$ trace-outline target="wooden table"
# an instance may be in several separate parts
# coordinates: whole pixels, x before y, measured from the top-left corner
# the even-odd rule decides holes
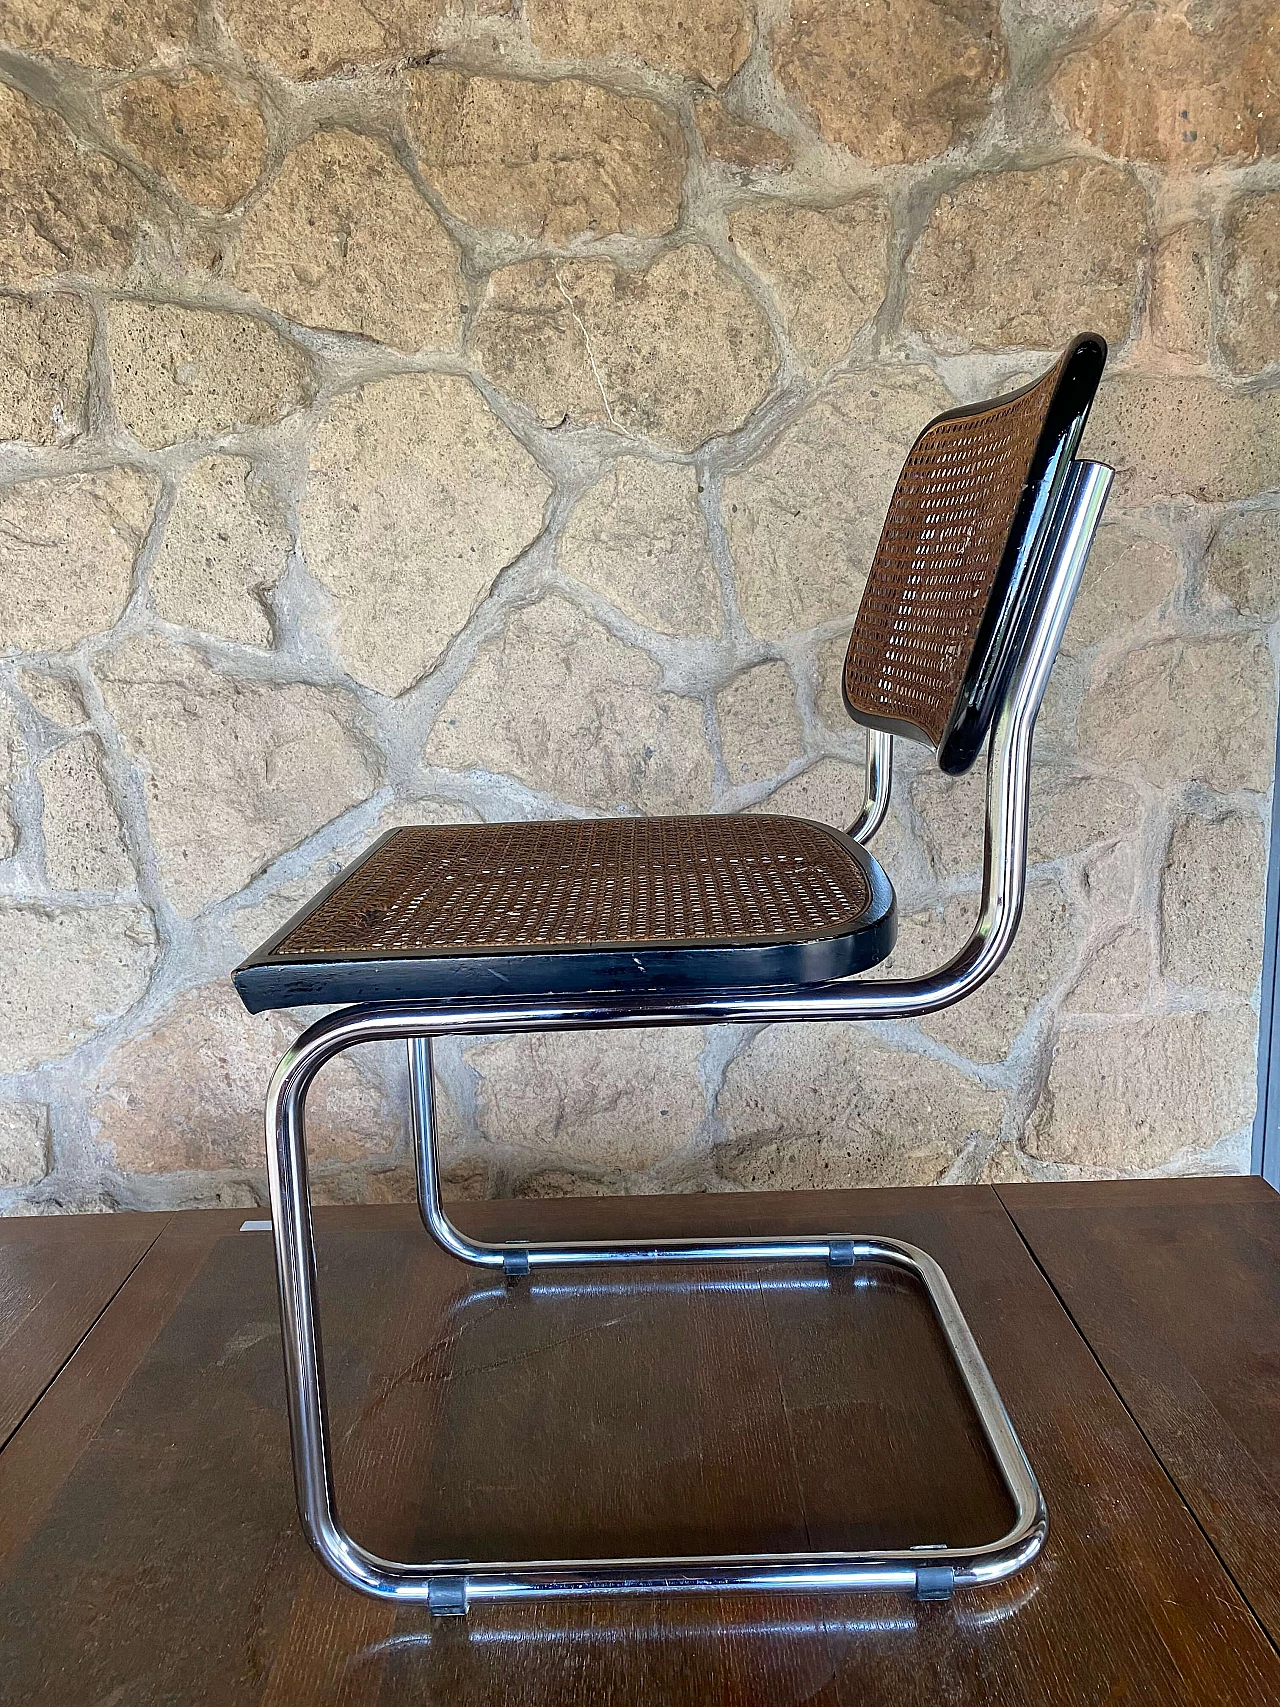
[[[148,1707],[153,1704],[646,1703],[1197,1703],[1280,1703],[1280,1576],[1271,1563],[1280,1528],[1280,1198],[1257,1180],[468,1205],[457,1217],[470,1231],[507,1238],[842,1230],[886,1234],[924,1245],[945,1266],[1039,1475],[1052,1517],[1043,1557],[1007,1586],[929,1605],[889,1596],[702,1598],[475,1608],[465,1621],[365,1601],[328,1578],[297,1532],[288,1462],[270,1240],[226,1212],[0,1222],[0,1679],[0,1701],[48,1707]],[[636,1274],[603,1282],[570,1271],[505,1290],[436,1251],[407,1208],[319,1210],[317,1220],[339,1497],[356,1535],[383,1550],[445,1557],[889,1544],[927,1534],[954,1544],[1004,1527],[1003,1499],[913,1286],[846,1271]]]

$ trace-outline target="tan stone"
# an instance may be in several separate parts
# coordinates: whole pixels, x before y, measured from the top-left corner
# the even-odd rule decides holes
[[[321,5],[302,0],[224,0],[221,9],[238,43],[250,58],[274,64],[284,75],[303,80],[324,77],[350,66],[394,61],[429,51],[435,43],[439,21],[446,8],[443,0],[384,0],[374,8],[360,0],[325,0]]]
[[[55,56],[94,69],[132,69],[161,56],[177,53],[192,40],[196,17],[196,0],[114,0],[107,6],[100,0],[61,0],[55,5],[46,0],[0,0],[0,37],[9,45],[29,52]]]
[[[14,1188],[38,1184],[50,1172],[50,1150],[48,1108],[39,1104],[6,1102],[0,1105],[0,1188]]]
[[[457,247],[385,144],[344,129],[316,133],[290,152],[269,190],[248,209],[241,225],[233,282],[286,317],[311,326],[356,333],[412,351],[422,347],[453,348],[458,341],[465,296]]]
[[[88,366],[93,328],[86,304],[65,292],[42,297],[0,296],[0,440],[22,440],[43,445],[66,445],[85,431],[87,424]]]
[[[19,672],[19,685],[29,701],[41,716],[56,725],[67,729],[82,726],[88,720],[78,684],[64,677],[33,669]]]
[[[43,827],[46,872],[51,885],[57,889],[115,891],[132,881],[133,874],[115,805],[104,772],[101,744],[96,737],[87,736],[61,746],[39,764],[37,771],[43,796]]]
[[[815,707],[819,720],[841,735],[862,739],[860,727],[854,724],[844,703],[843,694],[843,676],[849,641],[844,635],[819,645],[815,653]]]
[[[973,347],[1055,349],[1086,326],[1117,342],[1126,337],[1135,302],[1147,229],[1147,201],[1139,183],[1122,169],[1099,162],[1077,160],[1029,170],[976,176],[941,197],[910,260],[905,319],[938,348],[954,352]]]
[[[769,129],[749,122],[733,114],[720,99],[710,97],[697,103],[694,110],[695,122],[708,158],[743,171],[781,171],[791,166],[792,150],[785,140]]]
[[[604,423],[688,451],[713,436],[738,429],[766,395],[779,361],[766,318],[744,289],[702,245],[687,244],[661,255],[646,271],[631,273],[605,261],[535,261],[506,268],[493,275],[474,333],[476,351],[488,377],[529,405],[549,425],[564,421]]]
[[[144,909],[119,906],[67,910],[5,901],[0,904],[0,971],[8,994],[0,1009],[0,1071],[13,1072],[64,1056],[98,1029],[124,1013],[144,992],[158,951],[151,918]]]
[[[1180,566],[1174,550],[1164,541],[1144,537],[1121,525],[1101,527],[1095,540],[1069,622],[1065,642],[1068,650],[1087,648],[1113,638],[1163,605],[1172,595],[1180,579]]]
[[[661,107],[642,98],[620,96],[572,77],[544,84],[522,80],[470,77],[452,71],[432,69],[410,73],[409,126],[424,177],[439,193],[451,212],[477,226],[498,226],[515,234],[558,244],[585,233],[655,235],[671,230],[678,220],[686,154],[677,120]]]
[[[1210,540],[1208,560],[1209,583],[1242,614],[1270,620],[1280,613],[1280,510],[1268,509],[1247,512],[1224,521]]]
[[[742,617],[756,634],[774,635],[843,617],[852,621],[893,489],[908,450],[927,421],[953,402],[937,380],[921,369],[883,367],[859,373],[833,387],[802,412],[754,465],[724,481],[723,513],[734,560]]]
[[[1181,984],[1203,986],[1252,997],[1261,972],[1267,847],[1260,819],[1232,814],[1211,821],[1192,813],[1175,824],[1161,880],[1160,902],[1161,964],[1164,973]]]
[[[661,633],[672,635],[720,634],[722,624],[720,583],[698,499],[699,481],[694,468],[624,456],[578,500],[560,539],[558,553],[562,569],[583,585],[603,595],[629,618]]]
[[[795,685],[784,663],[766,663],[748,669],[715,694],[715,704],[721,739],[721,753],[731,788],[775,776],[803,753],[803,730],[796,702]]]
[[[846,828],[854,821],[862,804],[864,779],[862,767],[825,758],[782,785],[758,805],[748,808],[752,812],[775,813]],[[876,857],[881,860],[883,850],[877,841]]]
[[[1163,788],[1195,778],[1221,793],[1243,788],[1266,791],[1271,781],[1276,715],[1273,663],[1265,645],[1258,637],[1241,637],[1199,642],[1171,638],[1127,655],[1089,692],[1080,715],[1081,746],[1105,765],[1132,765],[1150,783]]]
[[[1032,774],[1028,839],[1028,859],[1033,865],[1068,857],[1132,832],[1143,808],[1136,790],[1110,777],[1059,775],[1048,767],[1036,766]],[[941,880],[977,874],[981,870],[985,820],[985,766],[979,763],[961,777],[948,776],[929,765],[910,782],[910,797],[921,826],[924,846],[933,870]]]
[[[303,403],[309,394],[309,368],[303,353],[279,337],[266,323],[246,315],[209,312],[138,301],[116,301],[109,312],[109,340],[116,409],[124,426],[150,448],[217,434],[237,426],[272,423]]]
[[[0,650],[47,651],[68,648],[86,636],[109,628],[120,618],[131,593],[134,558],[147,525],[158,487],[154,477],[124,467],[93,474],[25,481],[0,493],[0,580],[6,591],[0,603]]]
[[[1039,1159],[1106,1175],[1142,1173],[1166,1164],[1185,1148],[1205,1148],[1239,1129],[1252,1118],[1256,1093],[1256,1020],[1249,1008],[1239,1005],[1223,1011],[1169,1014],[1063,1027],[1056,1042],[1048,1079],[1027,1128],[1026,1149]]]
[[[12,815],[12,788],[27,754],[15,705],[8,697],[0,697],[0,859],[8,859],[17,847],[17,828]]]
[[[477,1116],[482,1134],[490,1141],[536,1151],[563,1163],[645,1170],[689,1144],[705,1115],[705,1099],[697,1071],[704,1038],[701,1028],[674,1028],[626,1032],[535,1034],[479,1044],[468,1049],[465,1058],[478,1074]]]
[[[976,1138],[994,1138],[1000,1130],[1005,1100],[944,1062],[883,1047],[859,1027],[836,1023],[769,1027],[730,1063],[716,1111],[730,1138],[715,1158],[722,1177],[747,1188],[797,1189],[934,1183],[942,1177],[967,1143]]]
[[[824,210],[797,207],[757,205],[738,210],[729,219],[729,239],[772,284],[788,339],[807,371],[815,374],[845,356],[854,334],[876,314],[887,290],[890,218],[887,204],[880,197],[867,197],[842,207]]]
[[[770,41],[775,69],[783,86],[801,96],[826,137],[877,165],[922,160],[943,153],[978,128],[995,87],[1006,71],[1004,43],[996,0],[960,0],[956,5],[934,0],[899,0],[892,6],[868,6],[861,0],[791,0],[789,21],[776,26]]]
[[[267,132],[257,104],[241,97],[225,78],[213,73],[190,70],[179,74],[142,77],[117,86],[105,96],[104,106],[123,141],[156,173],[168,179],[191,203],[219,211],[229,210],[245,197],[259,178],[266,160]]]
[[[187,991],[157,1019],[116,1047],[87,1089],[96,1140],[111,1146],[115,1163],[123,1172],[153,1174],[184,1170],[261,1169],[265,1163],[262,1115],[264,1088],[280,1058],[295,1040],[298,1027],[277,1013],[248,1015],[228,984]],[[307,1152],[312,1161],[353,1161],[390,1152],[400,1137],[403,1118],[345,1055],[323,1067],[307,1100],[306,1119]]]
[[[312,442],[305,492],[299,506],[300,541],[308,566],[333,599],[337,648],[353,677],[389,695],[402,692],[433,666],[499,572],[538,535],[550,486],[545,476],[467,380],[443,375],[405,375],[335,397]]]
[[[491,1195],[490,1171],[487,1163],[475,1159],[465,1158],[442,1171],[441,1179],[441,1195],[445,1202],[482,1201]],[[407,1182],[409,1189],[403,1201],[413,1201],[416,1197],[416,1183],[411,1176]]]
[[[1249,197],[1237,206],[1229,223],[1225,262],[1222,277],[1222,306],[1221,345],[1234,371],[1244,374],[1253,374],[1280,360],[1280,193]],[[1280,147],[1280,128],[1276,140]]]
[[[555,1199],[625,1195],[625,1183],[619,1176],[613,1175],[597,1178],[576,1173],[568,1169],[540,1169],[516,1182],[513,1196],[522,1199]]]
[[[1205,376],[1152,376],[1125,372],[1103,381],[1087,429],[1081,452],[1111,464],[1117,471],[1112,504],[1141,503],[1153,497],[1184,494],[1207,503],[1230,501],[1280,486],[1280,390],[1247,393],[1226,387]]]
[[[1066,124],[1112,156],[1152,161],[1178,169],[1255,160],[1280,146],[1280,44],[1276,38],[1272,0],[1218,0],[1192,7],[1162,1],[1138,8],[1110,6],[1100,15],[1099,27],[1065,58],[1049,84],[1052,101]]]
[[[712,762],[705,738],[701,703],[659,690],[659,667],[643,653],[625,646],[558,596],[547,596],[537,605],[514,613],[500,634],[483,643],[467,676],[443,706],[426,748],[430,764],[510,774],[559,800],[606,811],[685,812],[706,807],[711,796]]]
[[[628,61],[697,78],[715,88],[722,87],[745,60],[751,45],[751,24],[742,0],[630,0],[624,6],[605,0],[528,0],[526,12],[534,44],[543,57],[558,59]]]
[[[103,154],[81,149],[60,117],[4,84],[0,92],[0,283],[19,286],[58,274],[91,274],[114,282],[121,279],[133,253],[139,220],[150,199],[142,185],[124,168]]]
[[[252,476],[251,464],[238,457],[209,457],[195,463],[185,474],[150,570],[150,589],[156,612],[163,620],[248,644],[264,646],[271,644],[272,628],[265,597],[287,568],[290,545],[289,532]]]
[[[160,879],[175,907],[187,914],[238,890],[279,855],[374,791],[378,784],[379,762],[356,704],[341,690],[239,681],[218,674],[190,650],[141,637],[95,660],[95,671],[127,749],[139,767]]]
[[[1114,938],[1097,947],[1063,1006],[1066,1013],[1138,1013],[1144,1008],[1150,985],[1151,952],[1145,931],[1140,928],[1122,929]]]
[[[1005,961],[986,983],[964,1002],[920,1020],[921,1028],[938,1042],[977,1063],[990,1064],[1005,1060],[1026,1026],[1034,1009],[1058,989],[1075,954],[1070,910],[1057,886],[1041,883],[1030,886],[1017,935]],[[946,963],[967,941],[977,917],[977,897],[953,898],[942,910],[928,909],[901,920],[898,945],[886,968],[892,977],[920,976]]]
[[[1211,325],[1211,284],[1212,268],[1210,228],[1202,221],[1192,220],[1177,227],[1160,241],[1153,266],[1149,315],[1152,338],[1160,349],[1195,366],[1206,365]]]

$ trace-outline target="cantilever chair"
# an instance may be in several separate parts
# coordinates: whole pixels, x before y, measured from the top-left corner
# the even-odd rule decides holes
[[[843,677],[847,711],[868,729],[865,806],[849,833],[782,816],[661,818],[406,828],[388,833],[234,973],[248,1009],[354,1002],[314,1024],[282,1060],[269,1089],[265,1126],[296,1485],[303,1527],[321,1558],[342,1581],[367,1593],[461,1615],[477,1599],[721,1589],[899,1589],[929,1599],[1005,1578],[1037,1556],[1048,1527],[1044,1500],[944,1273],[924,1251],[898,1241],[848,1232],[812,1237],[513,1245],[474,1241],[451,1224],[440,1201],[433,1109],[431,1039],[442,1036],[729,1022],[885,1019],[926,1014],[967,997],[1001,964],[1017,928],[1024,893],[1031,743],[1035,719],[1107,494],[1112,471],[1075,455],[1106,357],[1102,338],[1076,339],[1048,374],[1016,394],[942,415],[923,431],[900,474],[854,627]],[[922,1282],[1012,1501],[1016,1521],[1007,1535],[963,1550],[922,1542],[905,1550],[520,1562],[388,1562],[365,1549],[344,1530],[334,1504],[303,1121],[307,1090],[322,1064],[356,1042],[407,1040],[421,1213],[428,1231],[455,1257],[517,1277],[553,1265],[759,1261],[892,1265]],[[931,975],[897,981],[858,977],[890,954],[896,932],[893,887],[865,847],[888,810],[893,737],[928,742],[945,772],[965,772],[988,744],[985,857],[981,916],[967,945]]]

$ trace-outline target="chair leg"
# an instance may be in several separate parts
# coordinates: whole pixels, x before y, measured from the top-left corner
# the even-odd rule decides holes
[[[411,1093],[421,1212],[427,1228],[446,1250],[463,1260],[518,1275],[549,1266],[651,1262],[798,1260],[845,1266],[872,1261],[909,1271],[922,1283],[1016,1511],[1008,1535],[970,1548],[941,1548],[929,1543],[898,1550],[474,1563],[460,1560],[408,1563],[385,1560],[356,1543],[340,1522],[334,1496],[305,1141],[305,1099],[322,1064],[364,1037],[358,1009],[329,1016],[306,1032],[280,1063],[268,1093],[266,1114],[268,1163],[295,1481],[303,1529],[320,1558],[343,1583],[377,1598],[426,1603],[437,1614],[464,1614],[473,1601],[731,1590],[899,1590],[923,1599],[949,1598],[954,1589],[1000,1582],[1034,1559],[1043,1545],[1048,1523],[1043,1498],[978,1348],[940,1267],[924,1251],[898,1240],[835,1235],[801,1238],[497,1244],[469,1239],[451,1224],[440,1201],[432,1084],[429,1012],[409,1008],[379,1015],[380,1034],[405,1036],[409,1046]]]

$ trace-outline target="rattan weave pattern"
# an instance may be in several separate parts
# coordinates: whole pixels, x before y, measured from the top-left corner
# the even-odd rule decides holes
[[[754,817],[694,817],[412,827],[395,831],[271,950],[271,958],[365,954],[442,956],[629,945],[783,941],[853,930],[872,901],[868,881],[853,855],[835,834],[801,820],[763,815]]]
[[[1019,497],[1062,370],[1062,361],[1025,393],[982,410],[933,423],[921,435],[907,458],[893,495],[848,648],[844,677],[846,698],[859,712],[913,725],[938,745],[953,710],[975,638],[1012,526]]]

